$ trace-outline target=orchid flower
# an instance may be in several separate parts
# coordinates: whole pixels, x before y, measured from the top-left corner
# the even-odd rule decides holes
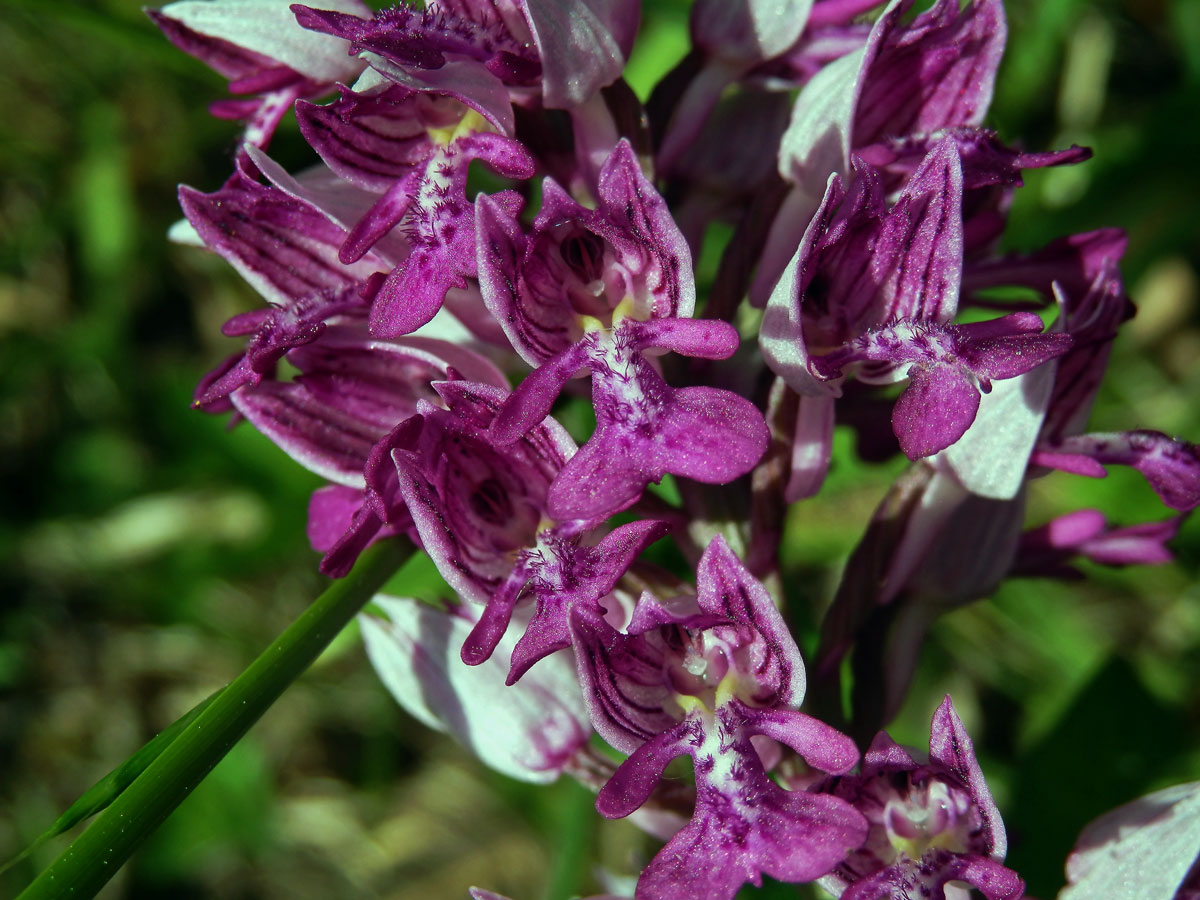
[[[1004,827],[975,757],[973,746],[948,696],[933,716],[927,761],[920,761],[881,732],[866,753],[861,773],[833,780],[830,793],[846,800],[866,817],[871,826],[865,843],[821,883],[844,900],[905,900],[918,896],[932,900],[946,900],[945,888],[949,882],[963,882],[979,890],[989,900],[1019,900],[1024,894],[1024,884],[1017,874],[1001,864],[1008,846]]]
[[[543,207],[530,238],[523,235],[516,220],[485,198],[478,201],[480,283],[484,299],[524,359],[539,368],[522,382],[498,414],[492,433],[497,442],[507,443],[545,415],[568,380],[581,371],[590,372],[597,431],[554,481],[547,500],[555,518],[589,518],[618,511],[637,501],[646,485],[671,473],[710,483],[725,483],[749,471],[766,449],[767,433],[760,412],[745,399],[728,391],[705,387],[670,388],[645,354],[653,348],[711,360],[729,357],[738,345],[736,330],[723,321],[690,319],[695,300],[689,253],[662,200],[640,170],[627,142],[617,146],[600,173],[598,208],[591,212],[579,206],[549,179],[545,182]]]
[[[637,898],[732,898],[744,882],[761,883],[761,873],[786,881],[810,881],[826,873],[866,837],[863,818],[842,801],[832,796],[785,790],[768,777],[754,736],[782,743],[819,771],[846,773],[859,759],[853,743],[834,729],[796,710],[804,696],[804,670],[800,655],[770,597],[720,538],[715,538],[699,561],[696,597],[682,596],[663,602],[646,593],[639,601],[624,635],[598,616],[573,610],[573,631],[579,671],[595,729],[612,745],[631,754],[600,792],[596,808],[607,817],[627,816],[646,802],[668,763],[678,755],[691,755],[696,773],[696,808],[691,822],[668,842],[640,877]]]

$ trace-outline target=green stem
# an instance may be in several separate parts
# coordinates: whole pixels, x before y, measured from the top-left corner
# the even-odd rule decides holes
[[[193,722],[220,694],[220,689],[202,701],[165,729],[89,789],[24,850],[0,867],[0,875],[24,859],[48,841],[64,833],[108,806],[173,742],[180,732]]]
[[[147,838],[320,653],[410,555],[413,547],[403,540],[382,541],[364,552],[351,574],[332,585],[183,731],[17,899],[26,900],[67,897],[92,898]]]

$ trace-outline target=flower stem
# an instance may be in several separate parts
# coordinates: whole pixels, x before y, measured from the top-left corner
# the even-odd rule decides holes
[[[89,789],[24,850],[0,866],[0,874],[22,861],[46,842],[60,835],[109,806],[162,752],[185,729],[220,695],[218,689],[170,725]]]
[[[247,669],[215,698],[54,862],[30,884],[17,900],[69,897],[92,898],[139,847],[299,675],[303,673],[331,641],[411,554],[412,546],[405,540],[382,541],[363,553],[351,574],[328,587]]]

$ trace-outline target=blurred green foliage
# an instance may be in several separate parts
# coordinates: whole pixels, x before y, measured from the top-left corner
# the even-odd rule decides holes
[[[166,242],[178,181],[212,190],[226,177],[235,128],[207,116],[206,105],[225,91],[221,79],[162,40],[132,0],[10,1],[0,6],[0,236],[0,458],[5,498],[0,534],[0,772],[0,858],[16,854],[88,786],[190,706],[234,676],[322,587],[303,533],[306,498],[317,482],[255,433],[188,408],[195,380],[233,349],[218,324],[259,301],[219,259]],[[585,791],[569,783],[535,791],[481,771],[460,749],[409,720],[378,685],[352,635],[339,641],[196,792],[104,893],[110,897],[463,897],[470,882],[523,899],[597,890],[592,861],[628,875],[654,850],[630,825],[598,821]],[[1013,581],[990,602],[954,612],[937,625],[895,736],[921,746],[934,705],[949,690],[973,734],[1009,825],[1012,861],[1039,897],[1053,896],[1073,837],[1091,816],[1156,786],[1200,776],[1200,587],[1200,529],[1189,523],[1176,543],[1177,566],[1121,571],[1089,568],[1086,582]],[[1010,42],[990,120],[1004,138],[1037,150],[1079,142],[1097,153],[1085,166],[1032,173],[1014,205],[1008,243],[1025,250],[1063,233],[1119,224],[1131,235],[1126,277],[1140,312],[1118,343],[1093,422],[1097,429],[1149,427],[1200,439],[1197,303],[1200,110],[1200,6],[1188,0],[1010,0]],[[785,585],[793,601],[828,602],[845,558],[897,468],[856,464],[842,434],[830,489],[789,518]],[[1080,505],[1097,506],[1120,523],[1167,516],[1153,494],[1132,473],[1116,472],[1100,483],[1054,474],[1038,485],[1030,508],[1033,524]],[[629,78],[641,94],[686,51],[686,2],[646,0],[645,29]],[[0,877],[0,894],[14,893],[66,843],[64,837]],[[397,579],[413,592],[435,600],[440,582],[427,563]],[[296,134],[285,130],[272,150],[289,166],[306,160]]]

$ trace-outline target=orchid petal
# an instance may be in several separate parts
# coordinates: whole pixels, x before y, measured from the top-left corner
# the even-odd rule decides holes
[[[372,601],[388,615],[386,620],[364,615],[359,619],[370,660],[393,695],[412,715],[433,728],[449,731],[490,767],[519,780],[541,783],[553,781],[575,754],[586,744],[590,732],[584,707],[567,658],[560,656],[544,662],[537,673],[516,687],[502,687],[499,675],[506,666],[505,652],[483,667],[470,667],[459,661],[457,649],[471,627],[471,620],[409,600],[379,595]]]
[[[1177,900],[1186,879],[1200,853],[1200,782],[1178,785],[1154,792],[1109,812],[1090,822],[1080,835],[1066,865],[1068,884],[1059,895],[1059,900]]]
[[[313,80],[326,83],[352,80],[362,68],[362,63],[347,56],[349,45],[346,41],[309,31],[299,26],[289,9],[277,0],[178,0],[159,9],[158,15],[207,38],[219,40],[276,61]],[[367,8],[358,0],[324,0],[330,8],[350,13],[367,13]]]
[[[639,16],[640,0],[575,0],[569,3],[558,0],[524,0],[524,10],[542,66],[542,95],[545,106],[551,109],[565,109],[580,106],[621,75],[631,47]]]
[[[945,767],[956,776],[969,791],[983,822],[983,829],[989,857],[998,861],[1003,859],[1007,850],[1007,839],[1003,823],[975,756],[972,742],[955,710],[948,694],[935,713],[932,721],[929,748],[930,760]]]

